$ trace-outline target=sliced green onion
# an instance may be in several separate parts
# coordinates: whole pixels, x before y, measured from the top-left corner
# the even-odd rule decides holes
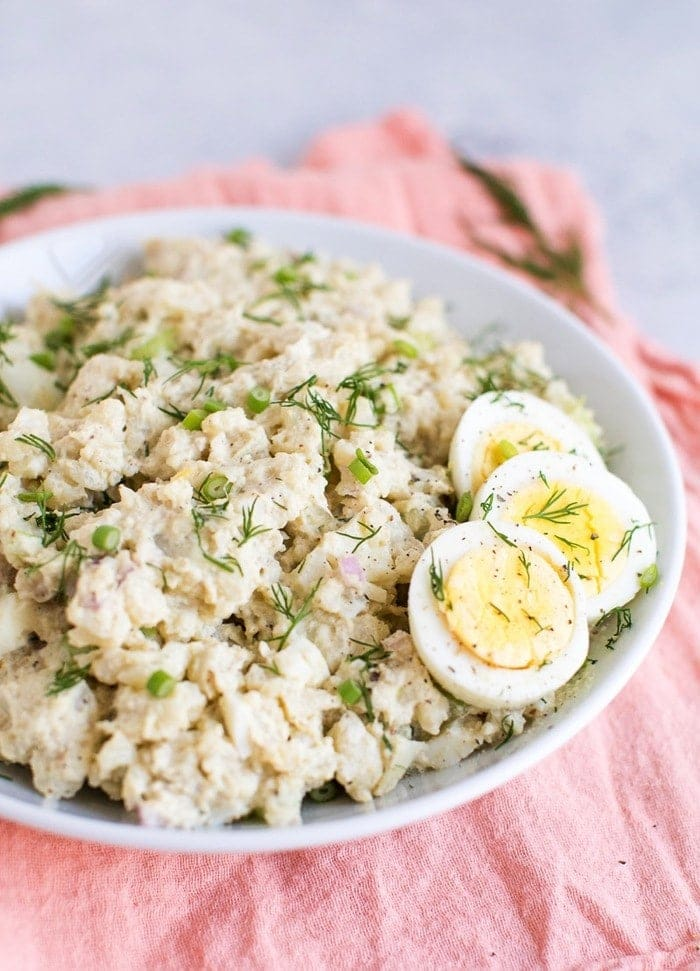
[[[356,458],[348,465],[348,469],[360,484],[365,485],[374,475],[378,474],[378,469],[369,459],[362,449],[358,448],[356,451]]]
[[[260,414],[268,407],[271,397],[270,389],[259,386],[257,386],[249,391],[246,401],[247,409],[254,414]]]
[[[298,273],[295,267],[289,266],[283,266],[276,271],[273,277],[274,281],[281,286],[290,286],[298,281]]]
[[[140,629],[142,634],[149,639],[158,640],[159,638],[158,632],[156,627],[141,627]]]
[[[176,336],[172,329],[167,328],[157,332],[143,343],[132,349],[129,355],[130,359],[143,361],[154,358],[161,354],[166,354],[174,350],[176,346]]]
[[[66,316],[61,319],[56,327],[47,333],[44,337],[44,345],[51,350],[58,350],[62,348],[68,348],[72,346],[75,330],[75,321],[70,317]]]
[[[182,426],[187,430],[200,430],[202,426],[203,421],[209,414],[204,408],[197,408],[188,412],[182,420]]]
[[[512,458],[518,454],[518,448],[511,442],[507,440],[502,440],[498,443],[497,450],[500,460],[504,462],[509,459]]]
[[[316,803],[324,803],[335,799],[339,794],[340,790],[335,780],[332,779],[321,785],[308,791],[307,795],[310,800]]]
[[[659,577],[659,572],[656,563],[653,563],[643,571],[640,577],[640,588],[646,592],[647,592],[657,584]]]
[[[231,483],[225,475],[221,473],[209,473],[199,488],[199,492],[203,500],[209,503],[219,501],[226,498],[231,488]]]
[[[91,539],[94,546],[98,549],[104,552],[111,553],[115,551],[119,546],[121,538],[121,533],[118,527],[110,525],[101,525],[94,530]]]
[[[395,340],[393,343],[393,347],[396,353],[407,358],[414,359],[418,357],[419,353],[418,348],[409,342],[404,340]]]
[[[38,352],[29,356],[29,359],[38,366],[47,371],[54,372],[56,367],[55,355],[52,351],[48,350],[44,352]]]
[[[229,407],[228,404],[217,399],[212,398],[206,400],[203,404],[203,409],[209,414],[225,410]]]
[[[337,691],[342,701],[349,705],[352,705],[358,702],[362,696],[362,690],[359,684],[352,679],[347,679],[337,686]]]
[[[473,508],[473,497],[469,491],[463,493],[460,497],[456,507],[455,518],[458,523],[464,523],[468,520]]]
[[[225,235],[225,239],[226,241],[243,249],[248,249],[251,242],[252,236],[250,231],[242,227],[236,227]]]
[[[176,679],[163,670],[156,670],[149,678],[146,684],[146,687],[150,694],[158,698],[164,698],[169,696],[173,691],[176,685]]]

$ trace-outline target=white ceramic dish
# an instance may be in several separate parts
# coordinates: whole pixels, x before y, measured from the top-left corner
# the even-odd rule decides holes
[[[513,778],[561,746],[601,712],[630,679],[658,635],[672,602],[681,573],[685,543],[685,505],[681,476],[669,438],[651,402],[619,361],[571,315],[535,290],[496,269],[450,249],[366,225],[300,213],[245,209],[214,208],[151,212],[75,225],[0,247],[0,313],[22,307],[37,287],[88,289],[105,271],[115,279],[138,263],[139,243],[154,235],[218,235],[240,224],[276,243],[381,263],[390,274],[412,278],[417,294],[440,294],[446,298],[452,324],[466,336],[497,323],[504,338],[526,338],[542,342],[553,370],[564,377],[576,393],[585,394],[611,442],[625,444],[613,467],[641,496],[657,526],[661,583],[634,605],[634,627],[623,635],[614,652],[602,650],[589,679],[573,700],[500,750],[484,750],[454,768],[408,777],[392,793],[365,806],[345,800],[307,807],[302,825],[285,829],[246,824],[194,832],[141,827],[118,805],[87,789],[72,801],[49,804],[32,789],[28,771],[13,766],[1,769],[12,779],[0,779],[0,815],[56,833],[112,844],[163,850],[245,852],[301,848],[365,836],[410,823],[467,802]]]

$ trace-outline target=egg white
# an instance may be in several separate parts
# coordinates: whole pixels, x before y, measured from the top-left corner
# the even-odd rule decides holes
[[[478,547],[491,548],[504,541],[484,521],[457,525],[441,533],[423,553],[415,567],[409,588],[408,611],[411,634],[418,653],[433,678],[454,696],[481,710],[521,708],[533,703],[545,694],[555,690],[570,680],[586,659],[589,643],[585,601],[580,582],[573,571],[568,571],[566,559],[553,543],[536,531],[520,525],[498,524],[498,531],[526,554],[536,553],[548,562],[559,574],[571,597],[573,608],[573,620],[565,649],[550,662],[541,667],[520,669],[497,667],[487,663],[461,644],[450,630],[431,588],[430,570],[433,563],[439,563],[446,578],[456,562]]]
[[[527,424],[537,431],[557,440],[564,451],[579,455],[598,467],[604,466],[601,455],[586,432],[560,409],[530,393],[519,391],[487,392],[474,399],[461,418],[452,440],[449,457],[449,468],[454,486],[458,495],[468,491],[473,495],[481,484],[474,480],[473,458],[493,436],[499,426],[511,424]],[[530,449],[522,448],[520,452],[525,453]],[[533,444],[537,442],[536,434],[533,438]]]
[[[509,520],[508,505],[516,494],[538,482],[543,475],[549,483],[563,483],[586,491],[607,503],[618,519],[623,530],[635,530],[628,548],[620,551],[622,571],[595,595],[586,595],[588,621],[595,624],[606,613],[629,602],[640,591],[640,579],[645,570],[655,563],[657,551],[655,535],[648,511],[642,502],[625,482],[598,464],[593,465],[579,456],[553,452],[532,452],[518,455],[499,466],[483,485],[475,497],[471,518],[503,522]],[[560,548],[565,556],[565,546]],[[490,510],[485,514],[484,505]]]

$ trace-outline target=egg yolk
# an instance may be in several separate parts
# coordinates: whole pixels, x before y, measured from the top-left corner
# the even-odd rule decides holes
[[[531,424],[524,422],[508,422],[490,428],[475,450],[472,468],[472,481],[475,492],[499,465],[516,454],[538,450],[562,451],[563,447],[559,441]]]
[[[535,484],[514,494],[500,515],[512,521],[534,528],[551,539],[567,558],[582,581],[587,596],[596,595],[620,575],[624,568],[625,558],[621,551],[625,528],[612,508],[601,496],[575,485],[564,483],[538,480]]]
[[[531,551],[521,550],[499,541],[493,546],[481,547],[466,554],[454,563],[444,584],[445,598],[441,605],[448,627],[461,646],[491,666],[512,669],[538,668],[550,662],[565,650],[570,640],[574,616],[573,600],[562,576],[545,558]]]

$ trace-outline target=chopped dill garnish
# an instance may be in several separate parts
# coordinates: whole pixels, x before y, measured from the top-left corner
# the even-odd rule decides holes
[[[332,424],[336,422],[342,422],[342,418],[332,404],[315,389],[317,381],[316,375],[311,375],[308,379],[291,389],[280,399],[274,402],[282,407],[296,407],[305,411],[313,417],[319,426],[321,434],[321,452],[326,472],[330,469],[328,454],[329,445],[328,437],[339,438],[338,434],[333,431]],[[298,397],[302,392],[306,392],[303,398]]]
[[[126,344],[130,339],[133,333],[133,328],[127,328],[124,332],[113,339],[99,341],[91,344],[85,345],[80,348],[81,353],[88,359],[99,354],[105,354]]]
[[[440,602],[445,602],[444,578],[442,565],[440,561],[435,562],[433,550],[431,553],[431,564],[429,568],[429,575],[431,590],[434,597]]]
[[[170,417],[181,422],[186,417],[187,413],[175,405],[168,401],[166,403],[168,407],[158,406],[158,410]]]
[[[351,540],[356,541],[351,551],[353,554],[366,542],[376,536],[383,527],[381,526],[374,529],[362,521],[358,521],[358,526],[367,531],[367,534],[363,536],[358,536],[351,534],[340,532],[337,534]]]
[[[520,550],[519,559],[522,565],[526,575],[527,588],[531,587],[530,586],[530,571],[531,563],[527,559],[524,551]]]
[[[61,194],[71,191],[69,187],[61,184],[53,183],[38,183],[16,190],[0,199],[0,219],[33,206],[42,199],[49,196]]]
[[[506,613],[493,602],[489,601],[488,604],[495,612],[497,615],[502,616],[510,624],[510,619]]]
[[[0,362],[3,361],[9,365],[13,363],[7,354],[3,345],[15,338],[14,329],[17,323],[11,319],[0,320]]]
[[[75,540],[70,540],[65,547],[43,562],[34,564],[26,568],[27,574],[32,575],[45,566],[57,559],[61,559],[61,567],[57,589],[54,595],[61,601],[65,600],[67,579],[70,570],[79,571],[81,565],[87,556],[87,550]],[[55,538],[64,538],[65,532],[63,535]],[[44,547],[50,544],[43,542]]]
[[[194,508],[191,512],[197,542],[201,553],[205,560],[226,572],[231,573],[237,572],[242,576],[243,572],[239,562],[236,558],[230,555],[226,555],[222,557],[217,557],[207,552],[204,547],[202,537],[202,529],[209,520],[216,517],[216,514],[203,512],[202,509]]]
[[[482,518],[486,518],[490,514],[492,510],[494,499],[494,494],[492,491],[481,504],[480,502],[480,507],[482,511]]]
[[[375,427],[379,424],[384,416],[386,408],[381,399],[382,386],[371,383],[384,374],[389,373],[391,369],[386,368],[376,362],[369,362],[351,374],[347,376],[338,384],[336,391],[348,389],[351,393],[348,400],[344,422],[353,425],[360,397],[364,398],[369,402],[375,421]]]
[[[258,315],[254,313],[261,306],[271,301],[287,302],[295,310],[299,319],[303,319],[303,310],[301,301],[314,291],[328,291],[328,286],[324,284],[316,284],[298,270],[302,264],[310,261],[300,260],[295,263],[280,267],[273,273],[272,280],[278,287],[259,297],[244,310],[243,316],[250,319],[279,326],[282,322],[270,316]]]
[[[295,613],[294,608],[293,594],[280,583],[273,584],[271,589],[274,607],[276,611],[289,621],[289,625],[283,634],[268,639],[269,642],[278,642],[278,648],[282,650],[293,631],[310,613],[312,601],[321,583],[320,578],[311,589],[299,608]]]
[[[193,400],[201,391],[207,377],[217,378],[224,372],[231,373],[241,366],[241,362],[230,354],[220,353],[211,358],[200,360],[189,360],[181,363],[180,367],[163,382],[164,385],[191,371],[196,371],[201,379],[196,389],[191,396]]]
[[[501,727],[504,733],[504,738],[494,747],[495,751],[499,749],[510,741],[513,735],[514,729],[514,722],[511,715],[505,715],[501,722]]]
[[[50,461],[55,460],[56,456],[55,450],[51,444],[39,436],[32,433],[26,433],[16,437],[15,441],[25,444],[38,450],[47,456]]]
[[[553,488],[550,494],[539,510],[523,515],[523,522],[533,519],[542,520],[557,525],[568,524],[582,509],[587,508],[588,503],[574,502],[569,502],[557,507],[556,503],[563,499],[567,490],[565,486],[560,489]]]
[[[243,572],[238,560],[230,555],[219,557],[212,555],[204,548],[202,534],[203,527],[212,519],[223,519],[228,506],[231,484],[227,478],[219,473],[213,473],[208,474],[199,487],[194,490],[194,499],[197,504],[191,511],[195,534],[200,551],[204,559],[228,573],[238,572],[242,576]]]
[[[72,300],[60,300],[55,298],[51,301],[55,307],[62,311],[73,324],[73,330],[77,326],[85,327],[94,323],[97,316],[97,311],[104,298],[110,283],[108,278],[104,277],[93,290]]]
[[[605,646],[609,650],[613,650],[615,645],[624,631],[632,627],[632,617],[630,609],[626,607],[616,607],[604,614],[596,623],[594,627],[594,633],[603,627],[610,621],[614,619],[616,625],[615,630],[606,642]]]
[[[253,521],[254,511],[258,497],[257,495],[251,504],[242,508],[242,525],[238,542],[239,548],[251,539],[264,533],[271,531],[271,527],[265,527],[261,525],[254,525]]]
[[[537,634],[541,633],[545,631],[551,631],[554,629],[550,626],[543,626],[539,620],[533,615],[532,615],[525,610],[521,608],[523,613],[525,617],[536,625],[538,629]]]
[[[66,520],[80,514],[77,512],[70,513],[48,509],[48,503],[52,497],[52,493],[46,490],[38,490],[34,492],[23,492],[18,494],[19,501],[26,503],[36,503],[39,512],[27,518],[33,520],[42,532],[42,546],[46,548],[58,540],[67,540],[67,534],[65,528]]]
[[[486,523],[498,538],[509,546],[514,548],[518,547],[516,543],[509,539],[507,535],[497,529],[490,521]]]
[[[3,405],[7,407],[14,408],[18,407],[18,403],[14,396],[4,381],[0,378],[0,405]]]
[[[637,531],[641,529],[648,529],[649,535],[652,535],[653,522],[637,524],[624,532],[622,539],[618,548],[611,558],[613,562],[622,552],[626,550],[628,557],[630,552],[632,539]]]
[[[349,655],[347,659],[349,662],[356,661],[360,661],[366,670],[370,670],[376,667],[379,662],[388,658],[391,656],[390,652],[384,650],[381,644],[376,641],[370,642],[364,642],[350,637],[350,642],[368,648],[364,653],[356,655]]]

